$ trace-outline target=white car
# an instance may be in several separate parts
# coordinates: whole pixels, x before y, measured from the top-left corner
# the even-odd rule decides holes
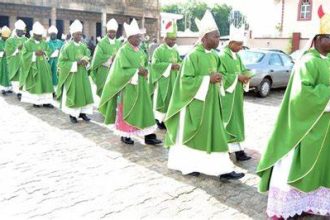
[[[302,50],[298,50],[294,51],[294,52],[290,54],[290,56],[295,63],[296,61],[296,60],[300,58],[303,54],[304,51]]]

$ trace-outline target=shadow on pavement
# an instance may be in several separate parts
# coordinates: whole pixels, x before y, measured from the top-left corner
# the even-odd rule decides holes
[[[256,166],[260,156],[257,152],[246,150],[255,158],[247,162],[236,164],[247,171],[247,175],[240,181],[235,181],[221,182],[218,178],[202,175],[198,177],[188,176],[182,176],[181,173],[167,169],[167,149],[161,146],[157,147],[136,143],[132,146],[122,144],[119,137],[115,136],[112,131],[102,125],[102,116],[95,110],[92,117],[93,121],[89,123],[81,121],[74,125],[69,122],[69,117],[57,109],[35,108],[28,104],[19,102],[14,95],[5,97],[5,101],[10,104],[20,106],[30,114],[56,128],[72,130],[79,133],[93,142],[98,146],[102,148],[120,153],[125,159],[165,176],[190,185],[204,191],[221,203],[238,211],[254,219],[266,219],[265,211],[266,209],[266,196],[258,193],[257,188],[258,179],[255,174]],[[162,140],[165,133],[161,131],[156,132]]]
[[[286,90],[282,88],[280,89],[272,89],[268,97],[262,98],[259,97],[252,91],[245,93],[244,98],[245,101],[248,102],[256,104],[264,105],[269,106],[278,106],[281,104],[285,91]]]

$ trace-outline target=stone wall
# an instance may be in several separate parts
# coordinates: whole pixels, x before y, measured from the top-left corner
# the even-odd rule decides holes
[[[14,28],[14,24],[16,21],[16,17],[30,17],[34,18],[34,21],[38,21],[46,27],[48,27],[49,21],[49,17],[51,12],[51,8],[40,7],[36,6],[19,5],[11,4],[1,4],[0,2],[0,15],[7,16],[9,16],[9,25],[12,30]]]
[[[56,20],[62,20],[64,25],[64,33],[68,33],[71,20],[78,19],[84,23],[84,34],[91,36],[95,36],[97,23],[101,23],[103,28],[102,32],[104,33],[106,21],[111,18],[115,18],[119,24],[123,24],[124,22],[128,22],[133,18],[137,19],[141,25],[144,25],[149,35],[153,33],[158,33],[159,4],[158,1],[150,0],[100,0],[96,1],[88,0],[75,0],[71,1],[63,0],[0,0],[0,16],[9,16],[9,28],[13,28],[17,17],[26,17],[33,18],[33,22],[40,21],[47,29],[50,24],[56,24]]]
[[[145,8],[145,12],[147,17],[156,17],[158,16],[157,12],[159,11],[158,7],[159,7],[158,1],[150,0],[100,0],[96,1],[88,0],[75,0],[71,1],[63,0],[54,0],[50,1],[42,0],[0,0],[0,3],[14,4],[32,6],[50,7],[50,8],[54,7],[60,9],[68,9],[82,11],[87,11],[100,13],[105,12],[112,14],[120,14],[142,16],[143,8]]]

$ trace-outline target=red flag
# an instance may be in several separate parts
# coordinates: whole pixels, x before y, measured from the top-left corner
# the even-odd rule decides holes
[[[322,5],[320,5],[318,10],[318,14],[321,19],[325,14],[322,6]]]
[[[170,22],[166,23],[165,28],[167,30],[171,28],[172,28],[172,24],[173,26],[172,21],[168,21]]]

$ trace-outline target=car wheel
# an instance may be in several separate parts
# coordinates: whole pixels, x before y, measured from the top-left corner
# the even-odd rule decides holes
[[[271,88],[271,83],[270,79],[266,78],[264,78],[261,82],[258,89],[258,96],[263,98],[269,95]]]

